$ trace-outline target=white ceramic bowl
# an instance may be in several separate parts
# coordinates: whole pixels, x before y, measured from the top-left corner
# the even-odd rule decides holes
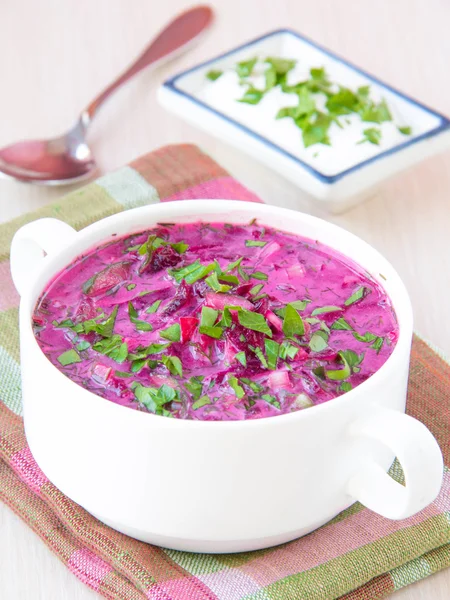
[[[438,444],[424,425],[404,414],[412,329],[412,312],[407,292],[392,266],[373,248],[341,228],[305,214],[266,205],[220,200],[197,200],[154,205],[123,212],[89,226],[79,233],[59,220],[43,219],[24,226],[15,236],[11,250],[12,275],[20,296],[21,355],[25,428],[30,449],[42,470],[59,489],[103,522],[138,539],[176,549],[206,552],[232,552],[264,548],[304,535],[323,524],[357,500],[389,519],[407,518],[433,501],[441,487],[443,464]],[[45,358],[32,332],[31,317],[35,303],[51,278],[80,254],[112,237],[152,227],[156,222],[191,222],[199,219],[245,223],[255,217],[271,226],[318,240],[354,258],[382,284],[392,300],[399,321],[400,335],[393,353],[380,370],[360,386],[338,398],[316,407],[285,415],[249,421],[215,422],[187,421],[154,416],[114,404],[73,383]],[[401,461],[406,477],[406,487],[394,482],[386,473],[395,455]]]

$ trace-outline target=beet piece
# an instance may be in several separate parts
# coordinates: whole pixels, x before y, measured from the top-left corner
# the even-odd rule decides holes
[[[127,261],[124,261],[112,264],[99,272],[83,284],[83,291],[87,296],[94,297],[107,292],[124,281],[128,278],[131,265],[131,262]]]
[[[231,328],[225,330],[226,335],[235,348],[240,351],[244,350],[248,350],[249,346],[264,348],[264,334],[245,328],[240,325],[236,325]],[[245,336],[245,342],[240,339],[241,335]]]
[[[181,261],[181,256],[169,245],[165,246],[162,246],[154,250],[151,255],[150,259],[146,258],[141,264],[139,268],[139,273],[141,274],[145,272],[157,272],[167,268],[176,266]]]
[[[75,315],[76,320],[79,322],[94,318],[98,314],[95,306],[90,298],[82,298],[76,310]]]
[[[211,287],[203,280],[197,280],[193,285],[193,291],[195,295],[204,298],[209,291],[211,291]]]
[[[163,312],[164,315],[169,315],[174,313],[188,301],[192,296],[192,286],[188,285],[183,279],[178,287],[175,295],[173,299],[165,308]]]
[[[266,296],[255,303],[254,304],[254,310],[264,315],[268,312],[269,308],[269,300]]]
[[[45,325],[45,321],[43,317],[39,316],[36,314],[34,314],[32,318],[33,322],[33,324],[37,327],[42,327]]]
[[[180,322],[181,336],[181,343],[186,343],[191,339],[194,332],[199,322],[199,319],[192,317],[180,317],[179,322]]]
[[[208,292],[205,297],[207,305],[214,308],[219,310],[223,310],[225,306],[230,305],[235,306],[239,306],[247,310],[253,310],[254,308],[253,304],[241,296],[231,294]]]
[[[280,389],[292,389],[292,384],[290,380],[289,374],[287,371],[279,370],[275,370],[270,373],[268,377],[268,383],[272,390],[278,391]]]
[[[248,295],[248,292],[253,288],[255,284],[252,282],[250,283],[246,283],[239,285],[236,289],[236,294],[240,296],[244,296]]]
[[[270,310],[267,310],[264,314],[267,320],[277,331],[281,332],[283,323],[282,319]]]

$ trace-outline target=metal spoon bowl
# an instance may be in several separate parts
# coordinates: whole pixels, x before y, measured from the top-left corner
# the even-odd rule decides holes
[[[112,83],[94,100],[83,110],[75,126],[64,135],[48,140],[32,140],[22,141],[0,149],[0,175],[26,182],[44,185],[65,185],[87,178],[97,168],[95,160],[85,138],[88,127],[101,105],[121,86],[143,69],[151,65],[155,66],[188,48],[212,22],[213,12],[209,6],[197,6],[181,14],[166,26],[129,68]]]

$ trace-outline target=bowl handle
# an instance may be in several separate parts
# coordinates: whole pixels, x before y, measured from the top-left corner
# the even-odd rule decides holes
[[[368,459],[350,479],[347,484],[347,492],[366,507],[387,518],[398,520],[412,516],[430,504],[439,494],[443,478],[443,461],[442,454],[437,442],[429,430],[422,423],[407,415],[390,409],[378,407],[370,419],[353,422],[349,431],[353,436],[370,438],[387,446],[395,455],[403,468],[406,484],[402,485],[393,480],[374,460]]]
[[[12,241],[10,255],[12,280],[20,296],[28,289],[46,255],[58,252],[70,244],[77,234],[73,228],[64,222],[54,218],[43,218],[25,225],[16,232]]]

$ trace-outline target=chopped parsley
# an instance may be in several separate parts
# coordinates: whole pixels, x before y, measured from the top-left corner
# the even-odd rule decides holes
[[[369,291],[368,289],[361,285],[344,303],[345,306],[349,306],[357,302],[365,297],[365,296]]]
[[[64,352],[60,355],[57,358],[58,362],[63,366],[67,366],[76,363],[82,362],[81,358],[75,349],[71,349]]]
[[[163,300],[156,300],[151,306],[147,308],[145,312],[148,314],[151,314],[157,312],[158,309],[162,301]]]
[[[245,242],[245,246],[248,247],[264,247],[267,243],[268,242],[256,240],[246,240]]]
[[[128,302],[128,312],[130,320],[135,326],[137,330],[147,332],[153,329],[151,324],[138,318],[138,314],[133,306],[132,302]]]
[[[385,98],[378,102],[371,97],[370,85],[360,86],[355,90],[331,81],[324,67],[312,67],[308,77],[294,84],[287,84],[287,75],[295,68],[297,61],[282,57],[269,57],[261,61],[255,56],[250,60],[238,62],[234,67],[241,84],[248,86],[239,102],[254,105],[259,104],[266,94],[278,86],[282,92],[297,95],[297,104],[280,108],[274,115],[275,119],[291,118],[301,132],[305,148],[319,144],[330,145],[330,129],[333,125],[342,128],[353,123],[348,117],[353,114],[361,123],[368,122],[380,125],[385,122],[394,120]],[[369,127],[363,130],[363,137],[358,143],[367,142],[376,145],[380,144],[382,133],[379,127]],[[255,87],[253,76],[258,64],[258,74],[264,73],[264,87]],[[206,74],[207,79],[214,81],[221,75],[223,71],[211,71]],[[412,131],[410,126],[397,126],[398,131],[404,135],[411,135]]]
[[[163,338],[173,342],[179,342],[181,338],[181,329],[179,323],[176,323],[171,326],[163,330],[159,330],[159,335]]]
[[[305,332],[304,324],[302,318],[292,304],[288,304],[286,307],[284,317],[282,328],[283,332],[287,338],[291,338],[296,335],[303,336]]]
[[[255,312],[243,309],[238,311],[238,318],[240,325],[248,329],[260,332],[272,337],[272,332],[266,320],[262,314]]]
[[[223,73],[223,71],[219,70],[211,70],[206,73],[206,78],[210,80],[211,81],[215,81],[221,77]]]

